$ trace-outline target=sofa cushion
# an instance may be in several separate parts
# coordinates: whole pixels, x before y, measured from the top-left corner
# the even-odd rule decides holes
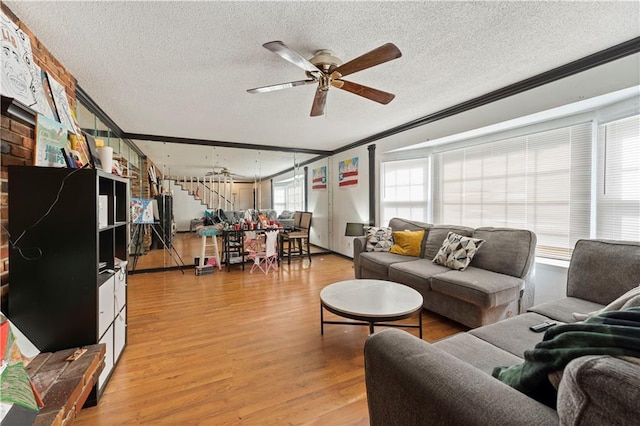
[[[365,226],[364,229],[367,243],[366,248],[366,252],[388,252],[393,244],[392,229],[388,227],[381,227]]]
[[[525,230],[506,228],[480,227],[473,231],[473,237],[481,239],[485,241],[482,248],[473,259],[471,265],[475,267],[516,277],[523,278],[529,270],[531,265],[534,260],[534,255],[536,243],[536,237],[533,232]]]
[[[598,310],[585,313],[575,312],[571,315],[578,321],[584,321],[589,317],[604,312],[615,310],[623,309],[627,307],[633,307],[640,306],[640,285],[630,290],[604,307]]]
[[[626,357],[622,359],[603,355],[592,355],[578,358],[567,364],[558,390],[557,411],[562,424],[569,425],[575,425],[634,424],[638,423],[638,402],[640,395],[638,384],[640,380],[640,365],[629,360],[640,360]]]
[[[489,325],[470,330],[469,333],[520,358],[524,358],[524,351],[532,348],[543,339],[544,333],[537,333],[530,330],[529,327],[543,322],[549,320],[545,316],[535,313],[525,313],[520,315]]]
[[[422,245],[425,234],[425,230],[420,230],[412,231],[406,230],[408,231],[394,231],[392,234],[394,243],[390,250],[391,253],[399,254],[409,256],[419,257],[421,253]]]
[[[484,240],[463,236],[453,232],[449,232],[437,254],[433,259],[434,263],[446,266],[452,269],[463,271],[467,268],[478,250],[484,242]]]
[[[438,348],[469,364],[490,375],[495,366],[500,365],[514,365],[522,363],[524,360],[518,357],[468,333],[460,333],[439,341],[433,344]]]
[[[590,312],[598,310],[604,307],[603,305],[574,297],[568,297],[551,301],[536,305],[528,309],[528,311],[537,313],[548,317],[554,320],[568,323],[577,322],[573,315],[573,312]]]
[[[429,289],[429,278],[434,275],[451,270],[448,268],[440,265],[434,264],[426,259],[414,259],[413,261],[397,263],[389,266],[388,275],[391,280],[408,285],[420,291],[420,289]]]
[[[507,275],[497,273],[473,267],[469,267],[464,272],[460,271],[452,270],[432,276],[430,289],[463,300],[475,305],[485,308],[500,306],[519,299],[520,291],[524,286],[524,280]]]
[[[398,263],[411,261],[420,259],[416,257],[400,255],[387,252],[363,252],[360,256],[360,268],[368,270],[376,274],[381,278],[388,278],[388,269],[390,265]],[[367,274],[367,278],[371,276],[371,274]]]
[[[630,308],[620,311],[611,311],[592,317],[584,323],[558,325],[547,330],[544,335],[544,340],[525,352],[525,363],[508,367],[498,367],[492,372],[493,376],[531,397],[553,408],[557,406],[557,393],[552,384],[553,379],[547,376],[563,369],[572,361],[586,355],[603,355],[640,357],[640,308]],[[624,390],[617,389],[614,379],[608,382],[595,382],[593,386],[603,389],[607,389],[614,394]]]
[[[404,219],[398,218],[392,218],[389,222],[389,226],[393,231],[412,230],[424,230],[428,231],[432,226],[432,224]]]
[[[583,299],[603,305],[608,304],[627,291],[637,286],[640,275],[640,242],[629,242],[598,240],[579,240],[575,246],[567,275],[567,296]]]
[[[435,225],[430,228],[428,232],[427,237],[424,244],[425,244],[422,257],[430,260],[435,257],[441,247],[449,232],[453,232],[462,236],[471,237],[474,229],[469,227],[449,225]]]

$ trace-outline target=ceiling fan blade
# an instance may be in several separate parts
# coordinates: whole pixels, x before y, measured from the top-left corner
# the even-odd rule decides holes
[[[335,69],[331,75],[334,80],[363,70],[392,60],[401,57],[401,51],[392,43],[387,43],[344,64]]]
[[[310,116],[320,116],[324,114],[325,107],[326,103],[326,99],[328,91],[326,90],[322,90],[318,89],[316,92],[313,103]]]
[[[317,83],[317,81],[313,79],[306,79],[308,80],[303,80],[284,83],[256,88],[248,89],[247,92],[252,93],[262,93],[274,91],[293,87]]]
[[[392,101],[396,96],[393,94],[376,89],[359,84],[343,80],[333,80],[330,85],[352,93],[385,105]]]
[[[282,58],[303,69],[309,72],[319,72],[320,70],[314,65],[305,58],[298,53],[287,46],[281,41],[273,41],[263,44],[263,47],[282,57]]]

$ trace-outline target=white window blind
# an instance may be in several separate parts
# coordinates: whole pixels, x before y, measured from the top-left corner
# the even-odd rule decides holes
[[[560,259],[568,259],[577,239],[589,237],[590,223],[590,192],[592,123],[588,122],[571,126],[529,134],[444,152],[434,155],[434,204],[437,208],[434,212],[435,223],[458,224],[474,227],[487,226],[523,228],[535,232],[538,240],[537,255]]]
[[[429,158],[420,158],[410,160],[388,161],[382,163],[382,180],[381,185],[382,189],[381,206],[381,225],[386,226],[392,217],[399,217],[407,219],[426,222],[428,215],[429,169]]]
[[[635,116],[626,119],[599,126],[598,139],[598,186],[596,224],[596,233],[598,238],[621,240],[640,240],[640,116]]]
[[[277,212],[281,212],[286,210],[286,186],[275,186],[274,184],[273,191],[273,207]]]

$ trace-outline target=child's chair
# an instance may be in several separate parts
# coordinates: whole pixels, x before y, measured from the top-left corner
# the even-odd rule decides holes
[[[249,272],[254,272],[254,269],[258,268],[266,274],[268,273],[270,269],[278,269],[278,249],[277,247],[279,230],[275,230],[268,230],[265,232],[266,238],[263,250],[253,251],[249,251],[249,259],[254,259],[254,264]]]

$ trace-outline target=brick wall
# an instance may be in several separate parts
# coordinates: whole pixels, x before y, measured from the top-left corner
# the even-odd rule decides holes
[[[2,115],[0,137],[1,141],[0,174],[0,222],[2,226],[0,230],[0,291],[2,302],[0,309],[6,313],[7,309],[6,303],[8,292],[9,272],[9,238],[6,231],[8,227],[8,165],[33,165],[34,137],[34,126],[9,116]],[[5,4],[1,3],[2,12],[25,32],[30,38],[34,61],[37,65],[50,74],[65,87],[71,108],[76,110],[76,80],[64,67],[40,42],[33,34]]]

